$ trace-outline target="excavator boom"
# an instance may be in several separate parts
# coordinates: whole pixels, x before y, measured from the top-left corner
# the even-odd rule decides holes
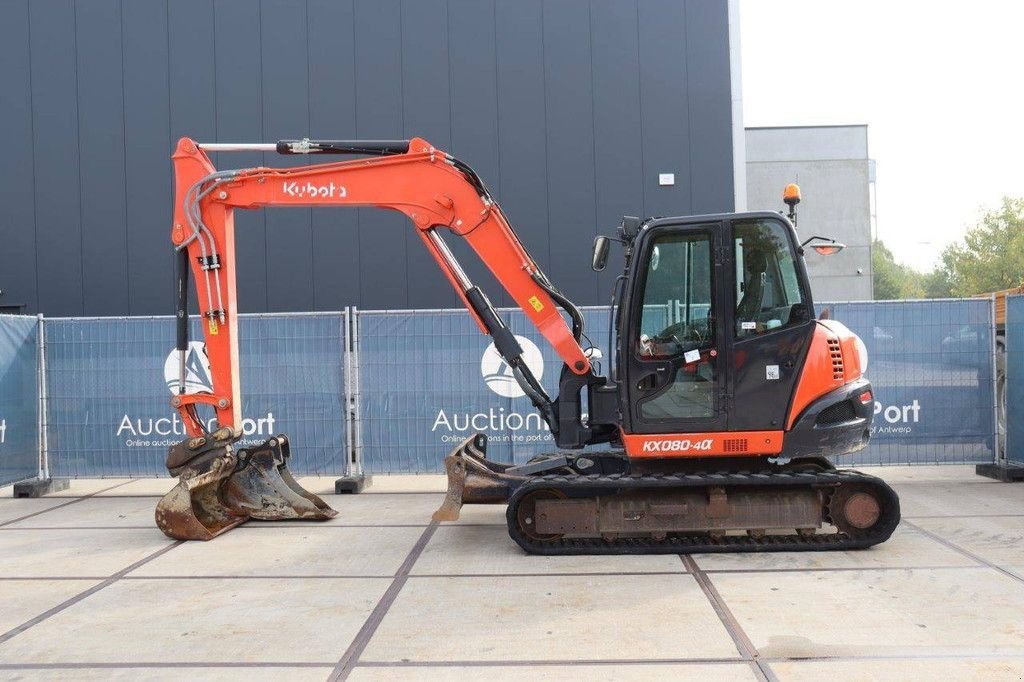
[[[172,240],[180,254],[185,251],[197,284],[199,304],[213,376],[213,394],[181,395],[176,406],[183,414],[191,436],[200,435],[201,427],[187,407],[199,403],[213,404],[220,427],[239,424],[237,324],[233,211],[271,206],[336,206],[385,208],[402,212],[411,220],[423,242],[483,332],[494,336],[496,347],[523,377],[526,393],[537,400],[545,395],[517,355],[522,352],[479,288],[472,283],[447,246],[440,231],[444,229],[465,239],[572,371],[583,376],[590,371],[589,359],[562,317],[559,306],[572,306],[556,291],[526,251],[500,209],[472,169],[423,140],[381,141],[280,142],[275,145],[244,145],[282,153],[377,154],[369,158],[283,169],[261,167],[217,172],[204,150],[242,149],[242,145],[202,145],[184,137],[173,155],[177,188]],[[579,313],[573,309],[569,313],[579,320]]]
[[[278,508],[307,519],[324,517],[330,509],[318,498],[298,512],[308,498],[286,471],[286,437],[278,436],[255,450],[272,453],[261,460],[245,449],[236,454],[231,445],[239,439],[240,410],[234,210],[276,206],[336,206],[385,208],[404,213],[483,333],[490,335],[522,388],[556,434],[561,429],[554,404],[522,358],[522,348],[484,294],[469,278],[443,239],[443,230],[464,238],[575,375],[587,377],[592,369],[580,343],[583,315],[554,288],[526,250],[482,181],[470,167],[422,139],[358,141],[282,141],[275,144],[201,144],[183,137],[173,155],[176,185],[175,209],[171,237],[178,255],[177,349],[180,357],[180,391],[171,401],[182,417],[189,439],[172,448],[167,467],[182,480],[157,511],[158,522],[172,537],[211,537],[254,515],[256,507],[265,516]],[[185,393],[185,356],[188,346],[188,275],[194,276],[206,348],[210,362],[213,392]],[[358,159],[289,168],[215,169],[207,153],[246,150],[288,154],[359,155]],[[205,405],[215,410],[217,429],[210,430],[198,410]],[[229,481],[239,503],[227,504],[222,490]],[[568,326],[561,311],[568,312],[574,328]],[[260,469],[256,463],[264,460],[275,464]]]

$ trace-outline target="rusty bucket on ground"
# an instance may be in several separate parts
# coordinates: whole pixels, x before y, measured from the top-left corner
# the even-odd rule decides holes
[[[181,540],[209,540],[252,518],[265,521],[294,519],[327,520],[338,514],[319,497],[303,489],[288,470],[290,451],[288,437],[277,435],[256,446],[235,451],[233,446],[242,435],[229,428],[222,428],[211,434],[188,439],[171,447],[167,459],[168,470],[179,477],[178,483],[157,503],[156,523],[167,536]]]

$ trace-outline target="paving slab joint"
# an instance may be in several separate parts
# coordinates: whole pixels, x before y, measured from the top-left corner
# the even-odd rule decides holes
[[[407,581],[414,565],[433,536],[438,527],[438,522],[432,522],[423,532],[396,573],[393,580],[372,611],[342,657],[338,662],[328,679],[331,682],[347,680],[369,642]]]

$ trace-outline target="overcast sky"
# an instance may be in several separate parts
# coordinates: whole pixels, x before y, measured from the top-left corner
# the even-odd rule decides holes
[[[877,161],[877,210],[879,235],[900,260],[920,269],[930,269],[944,246],[962,236],[983,207],[995,207],[1003,195],[1024,196],[1024,3],[1007,0],[959,2],[776,0],[740,0],[744,126],[867,123],[870,156]]]

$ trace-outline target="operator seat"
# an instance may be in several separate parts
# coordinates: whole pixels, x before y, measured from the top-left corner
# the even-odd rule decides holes
[[[742,322],[756,322],[758,317],[762,310],[765,290],[765,275],[767,268],[767,259],[762,249],[752,249],[745,254],[745,266],[748,276],[745,281],[743,296],[736,309],[736,323],[739,332]]]

